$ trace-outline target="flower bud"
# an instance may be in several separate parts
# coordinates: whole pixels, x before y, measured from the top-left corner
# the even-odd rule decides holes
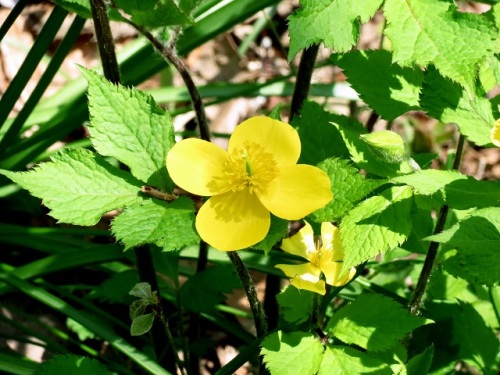
[[[361,135],[361,139],[366,143],[371,151],[381,160],[390,163],[399,163],[403,161],[405,156],[405,148],[403,139],[396,133],[391,131],[382,131]]]

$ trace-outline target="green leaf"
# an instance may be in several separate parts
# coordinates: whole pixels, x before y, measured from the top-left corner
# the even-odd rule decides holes
[[[57,354],[52,356],[32,373],[35,375],[45,375],[62,374],[85,375],[91,374],[96,375],[109,375],[111,374],[104,365],[99,362],[98,360],[81,356],[70,354]]]
[[[313,311],[313,301],[315,293],[305,290],[301,290],[292,286],[288,286],[276,296],[279,305],[281,309],[281,312],[285,320],[289,322],[304,322],[310,319]]]
[[[454,2],[448,1],[422,0],[408,0],[403,2],[398,0],[385,0],[384,13],[388,23],[385,32],[391,42],[394,52],[393,62],[397,62],[406,66],[410,66],[415,63],[426,68],[427,64],[434,64],[441,74],[464,86],[470,92],[474,92],[475,82],[479,62],[500,50],[498,32],[488,18],[482,15],[459,12]]]
[[[96,224],[103,215],[111,210],[118,209],[143,201],[140,192],[141,182],[137,180],[127,172],[116,169],[100,156],[85,149],[66,149],[52,157],[50,162],[40,164],[32,170],[27,172],[15,172],[0,170],[0,174],[4,175],[27,190],[33,195],[42,199],[44,204],[51,210],[50,215],[62,222],[78,225],[89,226]]]
[[[262,345],[261,354],[264,358],[263,360],[268,370],[273,374],[287,374],[291,371],[296,374],[307,375],[314,375],[318,370],[321,362],[324,349],[318,338],[309,333],[303,332],[297,332],[285,333],[279,331],[271,334],[263,340]]]
[[[355,130],[363,131],[362,125],[356,121],[351,120],[347,117],[331,113],[322,108],[318,103],[310,101],[306,101],[302,107],[300,116],[295,116],[292,122],[292,126],[297,129],[301,142],[302,150],[298,163],[305,164],[315,165],[330,157],[349,158],[349,152],[343,141],[338,129],[330,123],[338,123],[347,126],[352,126]]]
[[[413,204],[412,195],[412,189],[408,187],[393,187],[383,191],[380,195],[372,197],[364,201],[348,213],[342,221],[340,227],[341,240],[345,256],[343,266],[343,272],[375,256],[399,245],[407,238],[411,231],[412,225],[411,220],[402,220],[402,218],[410,218]]]
[[[359,95],[361,99],[385,119],[391,120],[411,110],[420,109],[419,102],[419,94],[423,79],[423,74],[420,69],[413,67],[402,67],[392,62],[392,53],[385,50],[369,50],[363,51],[355,50],[344,54],[331,56],[334,61],[343,71],[349,83]]]
[[[367,353],[362,352],[350,347],[344,346],[330,346],[325,350],[318,374],[319,375],[328,375],[332,374],[341,375],[361,374],[380,375],[392,375],[393,373],[389,366],[378,359],[372,357]]]
[[[394,346],[409,333],[416,328],[424,324],[425,319],[410,314],[403,306],[391,299],[379,294],[362,294],[351,304],[337,311],[333,316],[327,326],[327,331],[344,342],[350,344],[355,344],[369,351],[383,351]]]
[[[135,177],[146,183],[162,190],[172,191],[173,185],[166,168],[166,155],[175,142],[172,122],[169,114],[156,104],[152,97],[134,88],[128,88],[112,84],[103,77],[90,70],[82,69],[83,74],[88,82],[88,93],[90,117],[90,125],[89,129],[93,145],[100,154],[113,157],[128,166]]]
[[[313,44],[323,42],[325,46],[333,48],[338,52],[345,52],[351,49],[357,42],[360,32],[360,24],[368,21],[375,14],[383,0],[300,0],[301,7],[293,14],[289,18],[290,48],[288,57],[290,61],[301,49],[306,48]]]
[[[54,3],[71,12],[73,12],[83,18],[92,19],[92,13],[90,4],[90,0],[53,0]]]
[[[153,296],[152,290],[150,284],[146,282],[140,282],[142,283],[137,283],[130,291],[129,293],[130,295],[141,299],[148,300]]]
[[[476,366],[483,370],[494,366],[496,357],[499,349],[499,342],[495,335],[494,331],[486,325],[482,317],[470,304],[460,301],[453,303],[448,301],[441,303],[433,303],[426,306],[430,318],[435,321],[437,326],[434,330],[439,332],[439,345],[444,342],[446,346],[446,351],[453,347],[454,360],[462,360],[471,365]],[[436,353],[436,360],[437,360],[440,353]]]
[[[204,0],[180,0],[179,3],[179,8],[183,13],[187,15],[191,15],[193,12]]]
[[[211,312],[215,311],[215,305],[220,303],[226,300],[224,293],[229,293],[236,288],[241,287],[241,284],[235,273],[234,269],[229,266],[219,265],[207,269],[190,277],[189,280],[184,283],[179,292],[179,296],[182,304],[186,310],[196,312]]]
[[[366,134],[366,130],[362,128],[361,129],[354,126],[334,122],[335,127],[339,130],[342,137],[348,149],[351,156],[351,160],[361,169],[363,169],[367,172],[378,176],[387,177],[392,177],[413,172],[414,168],[410,160],[405,158],[401,163],[390,163],[382,160],[372,151],[370,149],[369,145],[360,138],[361,135]]]
[[[132,16],[132,21],[142,26],[149,28],[156,28],[165,26],[184,25],[192,23],[191,19],[181,10],[173,0],[115,0],[116,5]],[[184,6],[189,5],[185,2]]]
[[[96,336],[93,332],[89,330],[84,326],[74,320],[70,318],[69,317],[66,321],[66,325],[69,330],[77,334],[78,338],[80,341],[84,341],[88,339],[92,339],[96,338]]]
[[[139,299],[141,300],[136,300],[130,305],[129,314],[130,317],[132,321],[138,317],[144,315],[147,307],[150,305],[147,300],[143,299]]]
[[[435,199],[439,199],[451,207],[462,210],[476,207],[480,208],[490,206],[496,206],[500,205],[500,183],[495,181],[480,181],[455,171],[425,170],[421,170],[411,174],[394,178],[393,177],[392,182],[399,183],[403,183],[413,187],[416,194],[430,196]]]
[[[451,228],[439,234],[428,237],[425,240],[431,240],[436,242],[445,243],[450,247],[458,249],[456,254],[445,261],[444,265],[447,271],[454,276],[462,278],[472,283],[484,284],[490,286],[496,285],[500,280],[500,262],[498,261],[500,253],[500,208],[496,207],[478,209]]]
[[[266,256],[272,248],[286,235],[288,228],[288,221],[271,215],[271,223],[269,231],[264,239],[258,243],[250,247],[264,251]]]
[[[407,375],[419,375],[425,373],[425,374],[429,373],[430,368],[434,354],[434,346],[432,345],[427,348],[421,353],[411,358],[406,365],[406,369]]]
[[[346,160],[332,158],[324,161],[317,166],[326,173],[330,179],[331,183],[331,189],[334,199],[324,207],[316,211],[311,214],[312,219],[317,222],[336,221],[342,217],[347,212],[353,208],[355,203],[366,197],[366,195],[378,187],[385,183],[385,180],[375,180],[366,178]]]
[[[165,251],[171,251],[199,243],[199,238],[194,228],[194,204],[192,200],[186,197],[181,197],[171,202],[167,202],[154,199],[145,200],[139,205],[129,207],[121,214],[113,220],[112,225],[113,234],[125,245],[126,250],[136,246],[148,243],[152,243],[157,245]]]
[[[421,108],[426,111],[428,115],[437,119],[443,123],[455,123],[463,134],[469,138],[469,140],[479,145],[492,145],[490,135],[490,131],[493,126],[495,119],[490,101],[485,97],[485,93],[478,87],[475,93],[466,93],[460,85],[442,77],[433,67],[429,67],[425,75],[425,79],[420,99]]]
[[[130,332],[132,336],[139,336],[146,333],[152,328],[154,321],[154,316],[153,312],[148,314],[142,315],[137,317],[133,320],[131,325]]]
[[[97,287],[91,295],[92,298],[111,303],[125,303],[130,301],[130,291],[139,281],[137,270],[127,270],[125,271],[114,274]]]

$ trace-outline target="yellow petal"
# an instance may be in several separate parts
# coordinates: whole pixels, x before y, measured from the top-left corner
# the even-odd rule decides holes
[[[246,189],[244,190],[235,192],[231,191],[210,198],[201,208],[198,213],[196,220],[196,228],[201,238],[214,248],[224,251],[230,251],[242,249],[255,244],[263,239],[269,231],[270,223],[270,216],[269,212],[258,200],[258,199]]]
[[[263,116],[257,116],[246,120],[236,127],[230,139],[228,147],[229,154],[236,149],[242,149],[249,143],[253,142],[264,148],[265,152],[272,154],[274,159],[279,167],[294,165],[300,156],[301,146],[298,134],[289,124]]]
[[[281,269],[290,280],[291,284],[299,289],[303,289],[308,290],[324,295],[326,291],[325,286],[325,282],[322,280],[320,280],[320,270],[312,264],[308,263],[297,265],[291,265],[279,264],[275,267]]]
[[[500,147],[500,119],[495,122],[493,127],[491,130],[491,135],[492,143],[498,147]]]
[[[338,287],[344,285],[352,279],[356,273],[356,269],[352,268],[349,272],[343,275],[340,274],[342,267],[342,261],[331,261],[329,262],[321,262],[320,267],[321,270],[325,276],[326,282],[327,284]]]
[[[279,175],[273,181],[269,182],[266,188],[258,191],[257,193],[263,205],[275,215],[281,218],[289,220],[296,220],[302,218],[325,205],[332,200],[331,185],[329,178],[323,171],[316,167],[308,165],[294,165],[281,170]]]
[[[309,254],[316,251],[314,241],[314,237],[313,230],[310,224],[306,223],[304,227],[299,230],[296,234],[288,238],[283,239],[281,247],[285,252],[299,256],[305,259],[309,260]]]
[[[332,255],[331,260],[335,261],[344,260],[344,254],[341,246],[339,229],[334,225],[329,222],[323,222],[321,226],[322,248],[328,252]]]

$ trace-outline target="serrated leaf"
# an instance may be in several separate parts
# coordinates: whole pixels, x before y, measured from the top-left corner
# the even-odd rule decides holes
[[[478,64],[482,59],[499,51],[500,47],[498,32],[491,21],[483,15],[459,12],[454,2],[449,1],[421,0],[385,0],[384,13],[388,23],[385,33],[390,40],[394,51],[394,61],[408,66],[415,63],[426,68],[427,64],[434,64],[441,74],[464,86],[470,92],[474,92]]]
[[[71,12],[73,12],[83,18],[92,19],[92,13],[90,4],[90,0],[53,0],[54,3]]]
[[[479,181],[469,176],[464,175],[459,172],[453,171],[427,170],[421,170],[411,174],[394,178],[391,180],[396,183],[403,183],[413,187],[416,194],[424,195],[439,199],[451,207],[458,209],[467,209],[475,207],[480,208],[490,206],[496,206],[500,205],[500,183],[496,181]]]
[[[500,262],[498,261],[500,253],[500,208],[496,207],[490,207],[477,210],[473,212],[466,218],[462,220],[451,228],[439,234],[425,238],[428,240],[447,244],[447,246],[458,249],[456,254],[444,262],[444,266],[449,273],[453,275],[464,279],[472,283],[484,284],[490,286],[497,285],[500,281]]]
[[[91,331],[84,326],[74,320],[70,318],[67,318],[66,323],[67,328],[71,331],[77,334],[79,340],[83,342],[84,341],[88,339],[92,339],[96,338],[96,337],[95,333]]]
[[[391,120],[411,110],[419,109],[419,95],[423,79],[423,73],[419,68],[411,67],[402,67],[392,62],[392,53],[385,50],[368,50],[364,51],[356,50],[344,54],[333,56],[334,61],[343,71],[349,83],[360,96],[360,98],[386,120]]]
[[[196,312],[213,312],[216,305],[226,300],[224,293],[229,293],[236,288],[241,287],[241,284],[235,273],[234,269],[229,266],[219,265],[207,269],[190,277],[189,280],[184,283],[179,292],[179,295],[182,305],[186,310]]]
[[[347,214],[341,222],[340,229],[341,241],[344,252],[343,272],[377,255],[400,245],[410,234],[412,226],[411,220],[402,220],[401,218],[410,218],[413,204],[411,187],[393,187],[383,191],[380,195],[369,198],[361,203]]]
[[[362,294],[352,303],[336,312],[330,321],[327,326],[327,331],[344,342],[350,344],[355,344],[369,351],[383,351],[394,346],[409,333],[416,328],[424,324],[425,319],[413,315],[408,312],[405,307],[391,299],[379,294]]]
[[[297,129],[301,142],[302,151],[298,163],[314,165],[330,157],[349,158],[349,152],[339,131],[332,123],[337,123],[346,126],[352,126],[355,130],[363,131],[362,125],[356,121],[354,121],[345,116],[334,114],[327,111],[316,102],[306,101],[303,105],[300,116],[295,116],[292,122],[292,126]]]
[[[157,105],[152,97],[134,88],[128,88],[112,84],[103,77],[90,70],[82,69],[83,74],[88,82],[88,93],[90,117],[90,125],[89,129],[93,145],[101,155],[112,156],[129,167],[132,175],[148,184],[163,190],[172,191],[173,185],[166,168],[166,155],[175,142],[172,121],[169,114]]]
[[[420,98],[420,105],[430,116],[435,118],[443,123],[455,123],[463,134],[471,141],[479,145],[492,145],[490,135],[495,119],[490,101],[485,97],[485,93],[478,87],[474,94],[466,92],[460,85],[442,77],[433,67],[430,67],[425,74],[425,78]]]
[[[131,325],[130,332],[132,336],[139,336],[146,333],[152,328],[154,321],[154,316],[153,312],[148,314],[142,315],[137,317],[133,320]]]
[[[450,347],[454,349],[452,352],[453,356],[452,360],[462,360],[471,365],[479,368],[485,370],[494,366],[496,357],[499,349],[499,342],[495,335],[494,331],[486,325],[483,319],[471,304],[460,301],[457,303],[450,303],[450,300],[442,303],[433,303],[426,306],[430,318],[435,321],[437,326],[434,330],[439,336],[439,340],[436,345],[445,342],[446,348],[441,347],[449,352]],[[436,353],[436,359],[440,353]]]
[[[267,369],[273,374],[287,374],[291,372],[303,375],[314,375],[318,370],[323,354],[323,346],[318,339],[309,333],[303,332],[297,332],[285,333],[278,331],[269,335],[263,340],[262,345],[261,354]]]
[[[401,163],[390,163],[382,161],[376,154],[371,151],[367,143],[363,141],[360,137],[362,134],[366,134],[366,130],[351,126],[334,122],[333,124],[337,127],[348,149],[351,156],[351,160],[361,169],[363,169],[367,172],[378,176],[387,177],[392,177],[413,172],[414,169],[408,159],[404,159]]]
[[[139,281],[137,270],[127,270],[125,271],[114,274],[97,287],[91,295],[92,298],[111,303],[122,303],[127,302],[131,299],[129,292]]]
[[[329,375],[333,374],[338,375],[364,374],[377,375],[392,375],[393,373],[389,366],[380,360],[372,357],[367,353],[362,352],[350,347],[344,346],[330,346],[325,350],[318,374],[319,375]]]
[[[432,345],[427,348],[421,353],[411,358],[409,362],[405,365],[406,367],[406,375],[419,375],[424,373],[427,374],[430,368],[434,354],[434,346]]]
[[[152,296],[153,295],[151,287],[149,283],[145,282],[141,282],[134,285],[134,287],[129,291],[129,295],[142,299],[147,300],[149,300]]]
[[[192,22],[190,18],[181,10],[173,0],[115,0],[115,2],[119,7],[132,16],[132,21],[142,26],[149,28],[156,28],[165,26],[182,25],[188,24]]]
[[[290,47],[289,54],[289,61],[301,50],[308,47],[313,44],[323,42],[325,46],[333,48],[338,52],[344,52],[350,50],[357,42],[360,31],[360,23],[368,21],[375,14],[383,0],[300,0],[301,7],[293,14],[289,18]]]
[[[144,200],[140,205],[131,206],[126,209],[117,217],[112,221],[112,231],[116,238],[124,244],[126,250],[139,245],[150,243],[155,244],[165,251],[170,251],[180,249],[187,246],[199,243],[199,237],[194,228],[194,204],[192,200],[186,197],[181,197],[171,202],[162,201],[155,199]]]
[[[288,221],[271,215],[271,223],[269,231],[266,236],[263,240],[256,244],[251,246],[252,248],[264,251],[265,254],[267,255],[272,248],[286,235],[288,228]]]
[[[289,322],[304,322],[310,319],[313,311],[313,301],[315,293],[306,290],[302,290],[291,286],[288,286],[276,296],[279,305],[281,309],[281,312],[285,320]]]
[[[325,206],[311,214],[312,219],[317,222],[337,221],[347,212],[353,208],[356,203],[365,197],[369,193],[386,182],[385,180],[379,180],[367,179],[355,168],[346,160],[333,158],[325,160],[317,166],[326,173],[330,179],[331,183],[331,189],[334,199]]]
[[[27,190],[33,195],[42,199],[44,204],[51,210],[50,215],[62,222],[78,225],[89,226],[96,224],[103,215],[111,210],[118,209],[143,201],[140,192],[141,182],[127,172],[119,170],[111,165],[100,156],[85,149],[66,149],[51,157],[51,162],[42,163],[29,172],[15,172],[0,170],[0,174],[4,175]]]
[[[95,359],[71,354],[57,354],[52,356],[32,373],[35,375],[48,375],[61,374],[84,375],[92,374],[95,375],[109,375],[111,374],[104,365]]]

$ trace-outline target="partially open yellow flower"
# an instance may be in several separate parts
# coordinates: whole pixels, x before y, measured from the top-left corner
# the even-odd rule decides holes
[[[498,120],[496,120],[492,129],[491,130],[491,135],[492,143],[498,147],[500,147],[500,119]]]
[[[301,146],[298,134],[289,124],[266,117],[252,117],[237,126],[229,141],[228,152],[211,143],[193,138],[180,141],[170,151],[167,156],[167,167],[171,177],[178,186],[191,193],[202,196],[212,196],[199,210],[196,220],[196,228],[202,239],[215,248],[225,251],[242,249],[255,244],[263,239],[269,231],[270,223],[270,212],[282,219],[293,220],[299,219],[324,206],[332,199],[329,177],[317,167],[296,164],[300,154]]]
[[[341,275],[342,263],[344,256],[340,241],[339,228],[328,222],[323,222],[321,226],[321,238],[315,241],[312,227],[308,223],[297,233],[293,236],[283,240],[281,247],[284,251],[302,257],[309,262],[297,265],[288,265],[280,264],[275,266],[282,270],[290,280],[291,284],[300,289],[304,289],[324,295],[326,292],[325,282],[330,285],[338,287],[347,284],[355,275],[357,269],[353,268],[346,274]],[[321,279],[321,273],[323,273],[325,280]]]

